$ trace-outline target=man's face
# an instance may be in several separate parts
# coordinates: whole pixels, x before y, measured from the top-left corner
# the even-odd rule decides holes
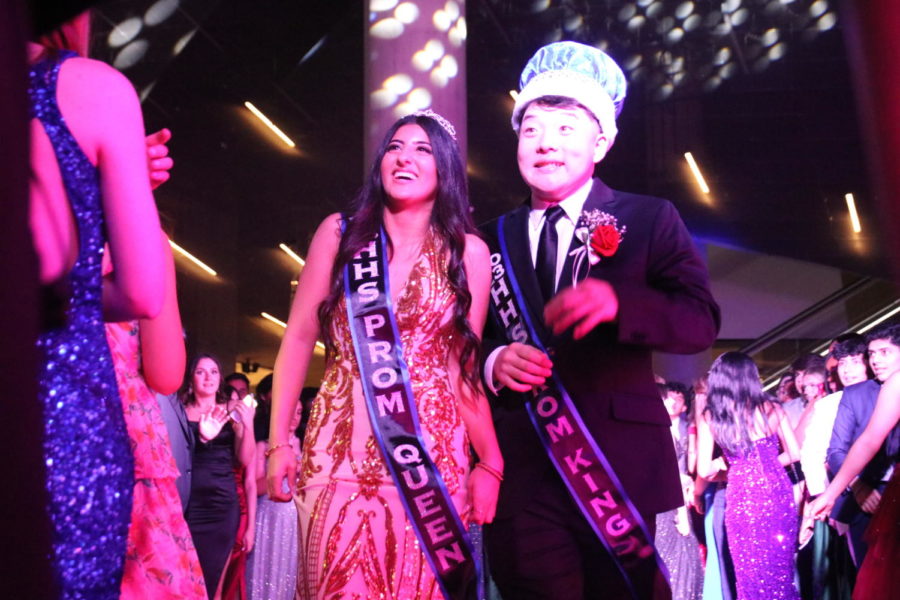
[[[664,403],[671,418],[677,417],[683,413],[685,406],[685,399],[683,394],[675,391],[668,391],[666,396],[664,399]]]
[[[249,392],[249,389],[246,383],[240,378],[235,378],[227,382],[230,385],[236,390],[240,399],[244,398]]]
[[[789,401],[795,396],[795,389],[794,384],[795,380],[793,375],[786,376],[781,379],[777,392],[778,400],[782,403]]]
[[[880,339],[871,341],[868,345],[868,351],[869,363],[876,378],[883,383],[890,375],[900,370],[900,347],[896,346],[888,339]]]
[[[805,373],[803,380],[803,395],[808,402],[813,402],[824,396],[826,391],[825,386],[825,377],[823,374],[816,372]]]
[[[842,385],[846,387],[864,381],[868,378],[866,363],[863,354],[857,354],[843,357],[837,360],[837,373]]]
[[[609,145],[596,120],[586,111],[579,107],[549,107],[532,103],[526,110],[523,116],[519,133],[517,158],[521,175],[532,191],[532,198],[553,204],[560,202],[582,187],[593,175],[594,165],[603,158]]]

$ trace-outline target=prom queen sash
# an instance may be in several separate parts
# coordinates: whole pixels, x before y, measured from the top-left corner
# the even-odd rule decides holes
[[[555,370],[543,386],[532,390],[532,398],[525,404],[528,414],[548,455],[583,515],[614,560],[635,599],[642,600],[653,597],[654,581],[667,581],[667,572],[656,551],[644,521],[633,505],[608,461],[585,425]],[[505,216],[496,221],[496,231],[489,232],[495,238],[488,241],[491,251],[491,310],[496,323],[502,327],[508,342],[518,342],[535,346],[546,353],[546,348],[537,335],[509,259],[504,230]]]
[[[383,230],[347,264],[344,270],[344,285],[349,324],[372,428],[419,541],[444,595],[449,600],[465,600],[475,598],[477,593],[478,568],[471,543],[444,483],[423,442],[407,366],[403,358],[401,342],[391,304]]]

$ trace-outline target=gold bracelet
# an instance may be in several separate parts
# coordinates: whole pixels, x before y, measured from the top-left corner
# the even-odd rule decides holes
[[[274,452],[282,448],[290,447],[290,442],[281,442],[283,443],[275,444],[265,451],[265,458],[269,458]]]
[[[483,462],[478,462],[475,464],[475,468],[480,468],[482,469],[494,477],[499,481],[502,482],[504,478],[503,472]]]

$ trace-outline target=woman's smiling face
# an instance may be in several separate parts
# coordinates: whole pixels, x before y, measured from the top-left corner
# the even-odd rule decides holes
[[[436,195],[438,183],[437,169],[429,137],[421,126],[412,122],[398,128],[388,145],[381,163],[381,177],[384,190],[391,203],[397,207],[424,201],[433,201]]]

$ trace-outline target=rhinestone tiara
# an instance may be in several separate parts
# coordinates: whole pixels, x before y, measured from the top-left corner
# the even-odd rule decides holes
[[[437,122],[452,138],[455,141],[457,141],[455,128],[449,121],[439,114],[433,111],[430,109],[421,110],[413,113],[413,116],[422,116],[430,118]]]

